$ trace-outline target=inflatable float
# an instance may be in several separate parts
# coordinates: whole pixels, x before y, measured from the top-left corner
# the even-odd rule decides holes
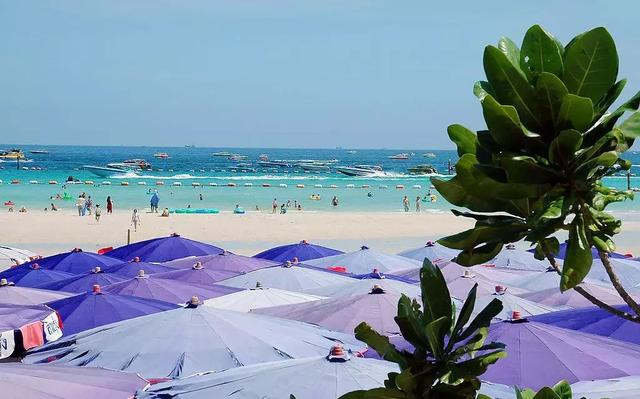
[[[181,214],[218,214],[219,210],[215,209],[205,208],[206,209],[199,208],[201,209],[189,208],[178,208],[176,209],[171,209],[170,208],[169,213]]]

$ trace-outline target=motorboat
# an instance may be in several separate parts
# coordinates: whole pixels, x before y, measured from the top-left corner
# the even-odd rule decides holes
[[[35,150],[30,150],[29,153],[34,154],[40,154],[44,155],[49,154],[49,151],[44,149],[37,149]]]
[[[284,161],[280,160],[274,160],[272,161],[258,161],[257,164],[261,166],[272,167],[291,167],[292,165]]]
[[[423,154],[424,157],[429,158],[436,158],[436,154],[432,152],[428,152],[428,153]]]
[[[152,168],[152,165],[144,160],[145,159],[127,159],[129,160],[125,160],[121,163],[129,165],[133,165],[139,169],[143,170],[147,170]]]
[[[243,161],[247,159],[248,157],[249,156],[238,154],[231,154],[228,158],[228,160],[235,161]]]
[[[382,171],[382,169],[380,166],[368,165],[356,165],[354,166],[348,166],[336,167],[336,171],[337,171],[348,176],[370,176]]]
[[[424,164],[422,165],[418,165],[407,169],[410,174],[417,175],[430,175],[437,174],[437,172],[436,168],[431,165],[428,165]]]
[[[260,154],[259,156],[259,160],[262,161],[268,161],[268,159],[269,159],[267,154]]]
[[[25,160],[25,157],[23,152],[19,149],[12,149],[8,150],[0,150],[0,159],[19,160]]]
[[[165,152],[158,152],[160,153],[155,153],[154,156],[155,158],[164,159],[169,158],[169,154]]]
[[[123,175],[129,173],[136,173],[135,169],[124,167],[118,167],[117,164],[110,164],[106,166],[84,165],[82,169],[86,170],[100,177],[108,177],[116,175]]]
[[[225,151],[220,151],[212,153],[212,156],[221,157],[228,157],[232,155],[232,153]]]
[[[358,152],[355,150],[350,150],[346,152],[349,154],[354,154]]]
[[[393,155],[388,157],[389,159],[398,160],[405,160],[409,159],[410,155],[407,153],[398,153],[400,154]]]
[[[298,165],[303,169],[303,170],[317,172],[323,172],[330,171],[330,166],[320,163],[302,163]]]

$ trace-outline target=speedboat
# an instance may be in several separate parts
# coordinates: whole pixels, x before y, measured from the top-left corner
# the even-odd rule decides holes
[[[291,164],[285,161],[281,160],[274,160],[272,161],[258,161],[257,164],[261,166],[274,167],[287,167],[287,168],[292,166]]]
[[[13,149],[9,150],[0,150],[0,159],[19,160],[25,160],[25,157],[23,152],[19,149]]]
[[[212,153],[212,156],[223,157],[228,157],[232,155],[230,152],[224,151],[220,151]]]
[[[42,149],[39,149],[35,150],[30,150],[29,152],[32,154],[45,154],[43,155],[49,154],[49,151],[47,150]]]
[[[356,165],[350,167],[346,166],[340,167],[336,167],[336,171],[343,174],[350,176],[370,176],[377,173],[382,171],[382,168],[380,166],[366,165]]]
[[[328,165],[320,163],[302,163],[298,165],[304,170],[311,171],[316,171],[320,172],[324,171],[328,171],[331,169]]]
[[[247,159],[248,157],[249,156],[238,154],[231,154],[228,158],[228,160],[235,161],[242,161]]]
[[[259,160],[264,161],[268,161],[268,155],[266,154],[260,154],[259,156]]]
[[[424,157],[429,158],[436,158],[436,154],[433,153],[433,152],[430,152],[423,154]]]
[[[154,156],[156,158],[164,159],[169,158],[169,154],[165,152],[158,152],[160,153],[155,153]]]
[[[349,154],[354,154],[358,152],[355,150],[350,150],[346,152]]]
[[[81,168],[88,171],[94,174],[101,177],[108,177],[116,175],[121,175],[129,173],[136,173],[136,170],[130,168],[122,167],[117,167],[118,164],[110,164],[106,166],[86,165]]]
[[[430,175],[437,174],[437,172],[436,168],[430,165],[422,164],[424,165],[418,165],[407,169],[410,174],[417,175]]]
[[[407,153],[401,153],[399,154],[393,155],[388,157],[389,159],[398,160],[408,160],[410,155]]]
[[[144,160],[145,159],[127,159],[129,160],[124,160],[122,163],[129,165],[133,165],[139,169],[145,170],[153,168],[152,167],[152,165]]]

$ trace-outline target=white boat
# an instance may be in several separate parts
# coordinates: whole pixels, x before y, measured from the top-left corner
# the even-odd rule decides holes
[[[228,157],[232,155],[232,153],[225,151],[220,151],[212,153],[212,156],[223,157]]]
[[[430,158],[435,158],[436,156],[437,155],[432,152],[429,152],[422,155],[425,157]]]
[[[358,152],[355,150],[350,150],[346,152],[349,154],[354,154]]]
[[[101,177],[107,177],[117,175],[122,175],[128,173],[136,173],[135,170],[128,168],[115,167],[110,165],[104,167],[100,166],[88,165],[83,166],[82,169],[89,171],[94,174]]]
[[[303,170],[310,171],[318,171],[320,172],[325,171],[329,171],[330,169],[331,168],[327,165],[323,164],[307,163],[309,164],[304,163],[299,165]]]
[[[410,155],[407,153],[401,153],[399,154],[393,155],[388,157],[389,159],[398,160],[408,160]]]
[[[35,150],[30,150],[29,153],[34,154],[42,154],[44,155],[49,154],[49,151],[44,149],[37,149]]]
[[[155,153],[154,156],[155,158],[164,159],[169,158],[169,154],[165,152],[158,152],[160,153]]]
[[[336,167],[336,171],[343,174],[350,176],[370,176],[379,172],[383,170],[380,166],[364,165],[356,165],[349,167],[348,166],[342,167]]]

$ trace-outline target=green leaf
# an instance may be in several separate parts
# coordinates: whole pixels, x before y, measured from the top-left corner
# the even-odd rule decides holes
[[[630,138],[636,138],[640,137],[640,112],[635,112],[628,118],[618,127],[625,137]]]
[[[404,358],[397,350],[394,345],[389,342],[389,338],[376,332],[373,328],[363,321],[355,329],[355,335],[357,339],[365,343],[379,354],[384,359],[398,364],[402,368],[406,367],[406,362]]]
[[[520,55],[520,66],[531,82],[540,73],[547,72],[558,76],[562,76],[563,70],[563,62],[559,47],[553,37],[546,32],[538,25],[533,25],[525,34]]]
[[[550,143],[548,157],[550,162],[556,165],[562,166],[566,165],[574,159],[576,153],[580,148],[582,144],[582,135],[578,130],[571,129],[561,131],[555,139]]]
[[[452,313],[452,307],[450,294],[445,280],[440,269],[432,264],[430,260],[425,258],[420,274],[422,300],[423,306],[423,312],[425,316],[425,320],[430,322],[444,317],[450,320]],[[449,329],[448,325],[445,330]]]
[[[474,195],[473,191],[469,191],[463,186],[458,177],[455,177],[448,180],[443,180],[438,178],[432,177],[431,182],[439,193],[450,203],[457,206],[465,207],[477,212],[496,212],[508,209],[511,214],[520,214],[517,208],[509,202],[480,198]]]
[[[547,387],[543,387],[540,391],[537,392],[533,399],[560,399],[560,398],[551,388]]]
[[[484,374],[488,367],[492,364],[496,363],[498,360],[507,356],[507,352],[503,350],[499,350],[484,355],[475,357],[465,361],[451,365],[451,379],[456,380],[462,378],[469,378]]]
[[[622,92],[627,83],[627,79],[622,79],[613,85],[601,99],[596,103],[594,107],[595,113],[595,119],[599,119],[608,109],[612,105]]]
[[[503,246],[503,244],[499,242],[490,242],[475,248],[462,250],[455,258],[455,262],[463,266],[471,266],[485,263],[494,258],[499,253]]]
[[[492,46],[487,46],[484,53],[483,62],[487,79],[495,91],[497,100],[503,104],[512,105],[517,111],[520,119],[527,128],[533,131],[537,131],[541,126],[541,122],[539,119],[539,113],[535,105],[535,90],[529,83],[518,68],[516,68],[500,50]]]
[[[478,81],[474,84],[473,88],[473,92],[476,97],[481,101],[487,96],[485,95],[491,95],[495,97],[495,93],[494,93],[493,89],[489,83],[485,81]]]
[[[563,380],[559,382],[553,387],[553,392],[557,394],[560,399],[572,399],[573,397],[571,387],[567,380]]]
[[[533,158],[517,157],[510,158],[501,158],[500,161],[501,166],[505,169],[507,174],[509,183],[535,184],[556,183],[561,177],[561,175],[553,169],[542,166],[536,163]]]
[[[486,307],[477,314],[473,320],[462,333],[458,337],[456,341],[459,342],[464,340],[474,335],[477,330],[488,327],[491,322],[495,316],[499,314],[503,309],[503,303],[498,298],[494,298]]]
[[[599,27],[580,35],[566,50],[564,56],[564,72],[563,79],[570,93],[589,98],[595,103],[606,93],[615,82],[618,74],[618,57],[616,47],[613,39],[605,28]]]
[[[536,95],[539,102],[539,108],[545,128],[541,133],[549,131],[553,132],[555,130],[556,122],[559,116],[562,103],[568,91],[564,84],[557,76],[547,72],[542,72],[538,77],[536,83]]]
[[[516,398],[519,399],[533,399],[535,395],[534,391],[530,389],[522,389],[516,388]]]
[[[425,335],[435,359],[440,360],[444,354],[444,338],[451,324],[451,315],[444,316],[432,321],[425,326]]]
[[[520,50],[516,44],[508,37],[501,37],[498,43],[498,48],[506,57],[516,69],[520,70]]]
[[[587,239],[584,222],[584,218],[582,214],[577,214],[570,226],[566,253],[563,265],[560,288],[562,292],[575,287],[584,279],[589,272],[592,264],[592,260],[591,247]]]
[[[476,154],[477,140],[475,133],[463,126],[458,124],[453,124],[448,127],[447,130],[449,137],[457,146],[458,156],[461,156],[468,153],[472,154]]]
[[[521,123],[516,110],[513,106],[501,105],[491,96],[487,95],[482,102],[483,114],[491,135],[497,144],[503,147],[517,151],[522,149],[527,146],[527,140],[530,138],[536,138],[540,136],[536,134],[528,132]]]
[[[603,116],[596,125],[591,128],[585,135],[584,141],[586,145],[590,145],[596,142],[611,131],[619,118],[623,116],[626,111],[636,111],[640,106],[640,92],[637,93],[611,113]]]
[[[556,125],[559,130],[569,129],[573,128],[581,132],[588,130],[591,127],[593,118],[593,106],[592,101],[588,98],[570,94],[565,96],[560,108]]]
[[[477,283],[469,292],[465,300],[459,315],[454,326],[449,343],[446,349],[450,351],[457,338],[460,333],[469,320],[473,313],[475,306],[476,297],[477,293]]]
[[[389,388],[376,388],[366,391],[360,390],[358,391],[354,391],[343,395],[338,399],[410,399],[411,397],[407,396],[407,394],[397,389]]]

